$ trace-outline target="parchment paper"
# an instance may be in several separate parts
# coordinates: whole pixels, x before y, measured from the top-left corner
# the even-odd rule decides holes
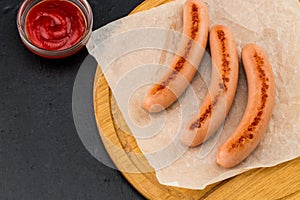
[[[219,167],[216,163],[216,157],[217,149],[235,129],[244,112],[247,101],[247,84],[242,66],[240,64],[239,83],[235,100],[226,121],[215,136],[199,147],[189,149],[181,144],[178,140],[181,129],[197,110],[207,91],[211,73],[211,63],[209,54],[205,55],[199,70],[191,85],[178,101],[164,112],[149,115],[141,106],[143,98],[150,84],[159,80],[167,69],[177,47],[182,29],[182,16],[183,0],[178,0],[144,12],[123,18],[93,32],[91,39],[87,45],[90,54],[96,58],[102,69],[111,88],[122,113],[140,148],[151,165],[156,171],[157,178],[161,184],[194,189],[203,189],[208,185],[236,175],[253,168],[273,166],[300,156],[300,127],[299,123],[300,103],[300,41],[298,36],[300,32],[300,6],[297,0],[247,0],[243,1],[237,0],[224,1],[220,0],[205,0],[209,10],[211,25],[220,24],[228,26],[234,34],[239,50],[247,43],[256,43],[264,48],[268,54],[275,75],[276,85],[276,102],[269,128],[259,146],[244,162],[232,169],[226,169]]]

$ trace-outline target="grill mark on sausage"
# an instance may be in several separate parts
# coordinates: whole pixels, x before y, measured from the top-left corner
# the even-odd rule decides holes
[[[220,42],[222,53],[222,78],[223,86],[222,88],[220,84],[220,88],[225,90],[225,93],[228,89],[228,85],[227,84],[230,80],[228,76],[230,72],[230,63],[228,59],[229,55],[227,52],[226,45],[225,46],[226,40],[225,34],[223,30],[218,30],[217,33],[218,38]]]
[[[195,3],[194,5],[193,3],[191,12],[192,18],[192,26],[190,32],[190,38],[184,52],[184,55],[180,57],[176,63],[174,68],[172,72],[168,77],[168,78],[163,81],[162,82],[161,84],[157,84],[156,88],[153,92],[153,95],[167,87],[170,82],[176,79],[177,74],[180,72],[186,62],[186,59],[189,55],[190,51],[192,47],[193,41],[197,36],[199,29],[199,21],[200,23],[199,14],[199,9]]]
[[[202,124],[207,120],[209,116],[211,116],[213,108],[215,107],[218,101],[218,100],[222,93],[220,91],[213,99],[213,101],[207,108],[204,113],[202,113],[198,119],[190,125],[189,129],[192,130],[199,128],[201,128]]]
[[[230,150],[236,148],[241,148],[243,147],[245,142],[248,141],[252,140],[254,138],[254,134],[250,132],[256,131],[255,130],[262,119],[261,117],[262,117],[268,96],[267,92],[269,88],[268,82],[269,80],[266,76],[266,74],[263,68],[265,63],[263,57],[257,54],[259,53],[255,52],[254,57],[256,64],[256,69],[258,73],[259,78],[261,82],[261,89],[260,102],[260,106],[256,109],[258,109],[256,116],[254,118],[251,123],[244,132],[240,138],[231,145],[231,149],[228,150]]]

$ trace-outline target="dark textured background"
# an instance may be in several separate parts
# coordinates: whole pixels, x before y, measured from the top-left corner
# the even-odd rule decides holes
[[[37,56],[28,51],[20,40],[15,23],[17,10],[21,3],[21,0],[0,0],[0,95],[0,200],[8,200],[67,199],[73,200],[80,199],[142,199],[141,195],[130,186],[118,171],[106,167],[91,156],[83,146],[76,132],[72,116],[72,89],[76,74],[87,53],[85,49],[74,56],[60,60],[48,60]],[[94,30],[114,20],[126,15],[143,0],[89,0],[94,13]]]

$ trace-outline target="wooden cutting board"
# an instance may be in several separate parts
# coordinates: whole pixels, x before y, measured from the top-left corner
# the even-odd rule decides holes
[[[155,173],[139,149],[135,140],[125,122],[108,85],[99,67],[98,68],[95,75],[94,86],[94,107],[96,120],[100,135],[105,147],[111,158],[127,180],[143,195],[148,199],[213,199],[260,199],[300,199],[300,158],[279,165],[271,168],[264,168],[252,170],[232,178],[209,186],[203,190],[195,190],[185,189],[161,185],[156,178]],[[134,13],[146,10],[170,1],[171,0],[146,0],[131,12]],[[121,171],[131,171],[129,172],[123,172]]]

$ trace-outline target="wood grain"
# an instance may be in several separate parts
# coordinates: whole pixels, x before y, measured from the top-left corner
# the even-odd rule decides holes
[[[95,75],[94,86],[94,107],[96,120],[100,135],[106,149],[115,164],[129,182],[143,195],[148,199],[203,199],[207,200],[226,199],[300,199],[300,158],[279,165],[271,168],[264,168],[252,170],[232,178],[209,186],[203,190],[195,190],[185,189],[161,185],[156,178],[155,173],[139,149],[135,140],[125,122],[108,85],[99,67],[98,68]],[[171,0],[147,0],[133,10],[131,14],[149,9],[170,1]]]

